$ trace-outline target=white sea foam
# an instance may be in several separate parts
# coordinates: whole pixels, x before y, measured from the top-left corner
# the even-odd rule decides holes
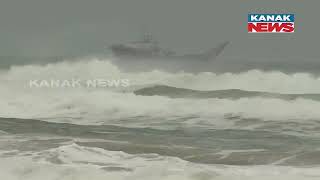
[[[266,72],[255,70],[238,74],[228,73],[223,74],[207,73],[194,74],[184,73],[169,73],[158,71],[136,73],[122,72],[114,65],[107,61],[94,60],[71,63],[66,62],[44,66],[31,65],[27,66],[15,67],[7,71],[0,72],[0,117],[27,118],[40,119],[55,122],[66,122],[78,124],[119,124],[125,126],[135,125],[152,126],[164,126],[173,122],[191,126],[203,125],[218,128],[241,128],[236,126],[234,118],[256,118],[262,121],[262,125],[265,121],[307,123],[320,119],[320,101],[302,99],[288,100],[258,97],[252,98],[243,98],[235,100],[227,99],[174,99],[158,96],[137,96],[132,93],[132,88],[154,84],[161,84],[178,87],[203,90],[236,89],[284,93],[320,93],[320,78],[306,73],[302,73],[289,75],[281,72]],[[265,180],[312,180],[320,178],[319,167],[298,168],[272,165],[256,166],[240,166],[206,165],[191,163],[177,158],[160,156],[156,154],[144,154],[132,155],[121,152],[108,151],[103,149],[86,147],[75,144],[65,145],[56,148],[34,152],[22,152],[6,148],[12,137],[0,131],[2,144],[4,151],[0,152],[0,178],[7,180],[71,180],[103,179],[122,180],[130,179],[135,180],[147,179],[152,180]],[[89,88],[29,88],[27,83],[33,79],[72,79],[70,78],[91,79],[99,78],[124,79],[130,79],[130,84],[135,86],[127,89]],[[221,153],[228,155],[229,151],[225,151]],[[19,139],[14,138],[13,143]]]
[[[259,91],[285,93],[320,93],[320,78],[307,73],[286,74],[281,72],[266,72],[258,70],[253,70],[241,73],[228,73],[218,74],[209,72],[194,74],[180,72],[174,73],[170,73],[154,70],[147,72],[133,73],[120,71],[119,68],[106,59],[92,59],[71,63],[65,62],[43,66],[32,65],[12,67],[9,71],[0,73],[0,81],[12,84],[15,82],[22,84],[23,80],[40,79],[50,80],[51,79],[63,79],[79,78],[83,79],[106,78],[110,77],[114,79],[116,78],[131,79],[132,85],[155,84],[164,84],[176,87],[183,87],[191,89],[206,90],[231,89],[237,89]]]
[[[204,73],[195,75],[182,73],[171,74],[157,71],[138,73],[129,73],[121,72],[118,68],[107,61],[91,60],[93,61],[82,61],[72,64],[66,62],[44,66],[29,66],[15,67],[8,71],[0,73],[0,81],[4,84],[0,85],[0,117],[30,118],[48,120],[56,122],[69,122],[79,124],[116,124],[119,118],[126,125],[130,125],[132,117],[151,117],[138,123],[146,125],[165,122],[167,120],[183,117],[198,117],[191,120],[186,120],[181,123],[190,124],[204,123],[222,127],[231,126],[231,122],[223,120],[225,116],[238,116],[242,118],[256,118],[268,121],[293,121],[302,122],[310,120],[320,119],[320,102],[306,99],[286,100],[267,98],[242,98],[237,100],[221,99],[201,99],[197,100],[187,99],[173,99],[157,96],[148,97],[135,95],[131,93],[124,93],[103,88],[99,89],[76,88],[66,89],[30,88],[20,86],[23,81],[30,79],[70,78],[74,77],[85,78],[108,77],[133,79],[134,85],[161,84],[198,89],[216,89],[237,88],[249,90],[257,90],[288,93],[292,92],[307,93],[320,93],[320,81],[318,77],[314,77],[308,74],[298,74],[290,75],[279,72],[263,72],[255,70],[239,74],[228,73],[224,74]]]
[[[242,179],[251,180],[314,180],[320,178],[319,167],[301,168],[274,166],[274,165],[242,167],[236,166],[212,165],[204,165],[191,163],[177,158],[160,156],[156,154],[145,154],[131,155],[121,152],[106,151],[102,149],[85,147],[74,144],[72,144],[49,150],[37,152],[22,153],[18,155],[11,156],[0,154],[0,173],[2,179],[11,180],[18,180],[22,179],[27,180],[53,180],[57,179],[66,180],[74,179],[75,180],[82,180],[93,179],[98,180],[106,179],[123,180],[128,179],[139,180],[141,179],[160,180],[238,180]]]

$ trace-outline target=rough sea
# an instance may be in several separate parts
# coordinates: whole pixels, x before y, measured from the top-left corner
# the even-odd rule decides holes
[[[65,61],[48,64],[27,64],[10,66],[0,69],[0,179],[7,180],[180,180],[320,180],[320,76],[312,72],[288,72],[277,69],[273,70],[250,69],[239,72],[205,72],[201,73],[177,72],[168,72],[157,70],[138,72],[130,72],[124,71],[108,59],[91,58],[78,61]],[[72,79],[89,80],[97,79],[114,80],[112,85],[93,87],[75,86],[62,86],[61,81],[71,81]],[[128,80],[129,83],[119,84],[117,80]]]

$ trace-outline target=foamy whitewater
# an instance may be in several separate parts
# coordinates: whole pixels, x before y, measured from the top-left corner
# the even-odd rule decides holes
[[[107,59],[93,59],[71,62],[62,62],[53,64],[16,66],[0,71],[0,179],[11,180],[71,180],[103,179],[198,180],[306,180],[320,179],[320,77],[307,73],[288,74],[278,71],[268,71],[252,70],[241,73],[221,73],[207,72],[194,74],[185,72],[170,73],[158,70],[152,70],[144,72],[125,72]],[[129,81],[128,86],[106,87],[30,87],[30,80],[72,80],[100,79],[117,80],[125,79]]]

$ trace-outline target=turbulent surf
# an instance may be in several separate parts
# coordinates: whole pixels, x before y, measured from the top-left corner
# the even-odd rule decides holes
[[[112,59],[100,59],[95,58],[76,61],[65,61],[42,65],[32,64],[16,66],[0,70],[0,175],[6,180],[69,179],[163,179],[224,180],[249,179],[256,180],[273,179],[308,180],[319,179],[320,156],[320,120],[320,77],[309,72],[288,74],[280,71],[264,71],[256,69],[240,73],[216,73],[212,72],[192,73],[180,72],[170,73],[158,70],[138,72],[125,72],[114,64]],[[92,87],[82,86],[38,86],[30,86],[30,80],[71,80],[69,79],[90,80],[94,79],[115,80],[128,79],[128,86],[116,85]]]

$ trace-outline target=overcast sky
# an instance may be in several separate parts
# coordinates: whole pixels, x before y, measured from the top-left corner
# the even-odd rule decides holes
[[[239,0],[0,0],[0,55],[5,56],[11,55],[22,56],[48,56],[71,55],[82,55],[101,52],[110,44],[135,40],[140,37],[142,27],[147,27],[154,35],[161,45],[182,52],[192,51],[196,52],[213,47],[218,43],[225,40],[230,40],[233,44],[224,52],[224,56],[245,57],[290,57],[319,58],[320,24],[318,9],[320,5],[320,0],[247,0],[243,1]],[[292,34],[250,34],[246,33],[247,13],[260,12],[270,13],[274,12],[295,13],[296,17],[296,32]]]

